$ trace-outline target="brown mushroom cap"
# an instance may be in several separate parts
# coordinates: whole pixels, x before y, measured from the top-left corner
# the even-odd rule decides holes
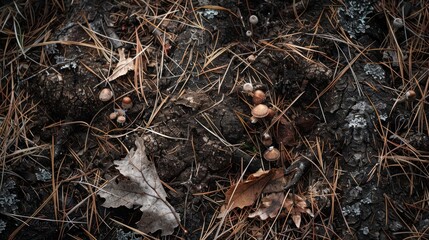
[[[263,157],[268,161],[277,161],[280,157],[280,151],[276,148],[272,146],[271,146],[264,152]]]
[[[416,92],[414,90],[410,90],[406,92],[406,99],[409,101],[413,101],[416,97]]]
[[[122,103],[121,104],[122,108],[127,109],[131,108],[133,104],[131,98],[127,96],[122,99]]]
[[[262,118],[266,117],[269,113],[269,107],[264,104],[258,104],[252,109],[251,114],[256,118]]]
[[[272,136],[269,134],[271,133],[265,132],[263,133],[262,133],[261,137],[261,141],[263,145],[267,147],[271,146],[273,142],[272,140]]]
[[[264,102],[266,98],[266,94],[261,90],[255,90],[253,94],[253,98],[252,99],[254,104],[260,104]]]

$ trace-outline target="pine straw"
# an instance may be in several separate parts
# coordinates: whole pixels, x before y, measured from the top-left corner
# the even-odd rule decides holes
[[[191,28],[203,33],[208,33],[191,1],[164,1],[165,9],[148,1],[136,1],[132,3],[142,9],[134,13],[140,26],[126,34],[123,42],[136,47],[136,72],[144,72],[131,77],[121,84],[147,103],[147,91],[154,92],[156,97],[151,116],[140,128],[133,123],[107,132],[94,127],[92,123],[70,122],[65,124],[78,124],[87,128],[87,136],[97,143],[97,152],[105,152],[115,146],[110,140],[115,139],[123,145],[121,138],[137,131],[151,131],[152,125],[172,94],[182,94],[192,76],[205,77],[209,83],[201,89],[207,92],[215,88],[220,92],[226,79],[226,71],[235,72],[234,87],[228,93],[233,93],[248,78],[254,83],[273,84],[267,73],[254,68],[246,58],[250,55],[258,56],[267,52],[281,52],[289,59],[301,58],[311,62],[314,55],[325,55],[310,46],[304,47],[289,43],[288,39],[294,35],[286,32],[276,38],[254,42],[255,49],[237,53],[237,43],[221,46],[217,35],[211,35],[214,43],[203,53],[197,53],[198,37],[191,40],[175,70],[182,69],[175,75],[176,83],[167,93],[159,91],[159,82],[165,72],[174,73],[170,66],[164,65],[164,59],[170,59],[167,42],[175,43],[177,37],[163,30],[161,25],[170,21],[179,23],[179,28]],[[38,164],[32,156],[41,156],[43,151],[50,151],[54,143],[39,144],[30,130],[33,124],[37,124],[35,117],[43,111],[22,89],[23,84],[52,66],[44,49],[46,45],[55,44],[72,45],[93,49],[109,61],[116,56],[111,50],[109,37],[95,32],[85,23],[80,24],[87,32],[89,41],[81,42],[50,41],[52,28],[60,21],[57,16],[64,14],[65,2],[55,0],[42,11],[48,14],[37,15],[29,0],[9,5],[0,9],[0,42],[1,84],[0,95],[1,177],[0,186],[8,176],[17,175],[11,170],[26,158]],[[429,86],[427,66],[429,49],[428,37],[429,9],[425,1],[421,0],[422,8],[404,20],[409,34],[406,38],[406,44],[398,42],[390,20],[401,15],[398,8],[386,0],[379,2],[379,12],[384,14],[389,28],[389,34],[381,49],[370,49],[353,41],[343,32],[330,36],[322,34],[321,18],[326,18],[337,29],[337,5],[327,6],[313,27],[312,37],[330,39],[336,44],[344,44],[360,53],[345,66],[336,61],[334,65],[337,74],[326,89],[322,90],[311,106],[316,104],[358,60],[368,60],[366,54],[370,51],[382,52],[386,50],[407,54],[408,58],[399,61],[399,70],[389,62],[376,63],[388,68],[396,86],[385,86],[399,96],[409,89],[414,89],[418,95],[417,101],[410,105],[411,116],[406,124],[411,130],[402,135],[387,128],[378,120],[379,137],[385,142],[379,153],[379,163],[371,173],[375,176],[391,169],[400,169],[407,178],[411,186],[429,177],[427,166],[429,153],[414,148],[405,142],[399,143],[392,141],[390,136],[395,135],[407,140],[415,132],[429,134],[429,127],[427,110]],[[59,224],[61,235],[65,237],[68,228],[77,227],[89,238],[93,240],[103,226],[111,227],[110,223],[98,211],[96,194],[103,181],[99,170],[92,170],[90,164],[70,148],[67,153],[80,167],[64,180],[58,177],[63,175],[62,168],[52,169],[53,179],[49,186],[51,194],[31,216],[9,215],[25,222],[12,235],[16,235],[34,220],[55,222]],[[317,163],[316,167],[331,191],[330,199],[332,211],[325,216],[314,206],[315,218],[305,217],[303,225],[299,230],[284,220],[262,221],[255,219],[246,219],[251,209],[233,212],[220,222],[214,215],[210,222],[202,222],[201,239],[209,239],[215,235],[227,239],[250,239],[261,233],[265,240],[281,237],[286,239],[307,238],[329,239],[337,237],[331,223],[337,217],[333,210],[341,207],[336,194],[338,178],[342,175],[337,158],[330,167],[323,160],[323,149],[330,148],[321,141],[310,142],[303,138],[299,140],[312,151]],[[200,194],[215,209],[222,204],[218,202],[229,183],[219,182],[219,190]],[[250,155],[261,156],[262,151],[257,139],[246,124],[247,113],[237,113],[254,146]],[[73,194],[74,185],[80,185],[84,193],[76,197],[80,200],[71,210],[60,204]],[[206,117],[203,126],[228,146],[233,148]],[[420,202],[410,203],[410,208],[426,209],[429,198],[429,192],[426,187]],[[55,213],[55,219],[43,219],[36,217],[44,209],[52,206]],[[274,106],[281,112],[289,107],[282,98],[274,95],[272,101]],[[156,72],[151,75],[146,73],[148,61],[156,65]],[[219,65],[217,60],[226,55],[232,56],[229,62]],[[83,217],[78,221],[71,220],[69,216],[77,211]],[[423,235],[408,225],[409,233],[417,237]],[[235,18],[240,17],[231,10],[223,8],[217,10],[226,12]],[[210,73],[225,72],[221,78],[212,79]],[[301,182],[296,193],[303,194],[307,188]],[[148,42],[157,45],[146,52],[143,46]],[[102,76],[88,65],[87,69],[102,79],[108,76]],[[29,74],[29,64],[40,71]],[[150,27],[154,34],[145,33],[143,27]],[[126,19],[127,15],[117,15],[119,21]],[[386,202],[395,211],[394,206],[386,196]],[[146,37],[147,42],[140,42],[141,37]],[[56,123],[49,127],[58,126],[65,123]],[[198,63],[200,58],[204,59],[203,64]],[[316,229],[323,229],[322,234]]]

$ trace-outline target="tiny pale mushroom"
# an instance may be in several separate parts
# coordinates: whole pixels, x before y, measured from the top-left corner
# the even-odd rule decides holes
[[[99,98],[101,101],[106,102],[111,100],[113,96],[113,92],[108,88],[104,88],[100,91]]]
[[[253,92],[254,88],[252,83],[248,82],[250,83],[244,83],[242,87],[243,91],[244,92],[249,94]]]
[[[115,111],[115,112],[110,113],[109,117],[111,120],[115,120],[118,116],[119,115],[118,112]]]
[[[124,124],[126,120],[126,117],[121,115],[122,116],[118,116],[117,119],[116,119],[119,124]]]

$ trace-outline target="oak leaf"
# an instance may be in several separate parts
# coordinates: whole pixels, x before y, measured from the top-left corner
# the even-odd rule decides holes
[[[223,217],[232,209],[237,208],[241,208],[253,205],[259,197],[266,186],[274,177],[278,175],[279,169],[272,169],[268,171],[264,171],[260,169],[255,173],[251,174],[244,182],[240,182],[230,187],[227,191],[225,195],[226,196],[225,205],[222,206],[220,211],[219,218]]]
[[[265,220],[269,218],[275,218],[281,209],[283,204],[284,198],[284,193],[280,192],[276,193],[272,193],[266,196],[261,200],[262,202],[261,206],[254,212],[249,214],[248,218],[253,218],[259,216],[260,220]]]
[[[132,58],[126,58],[124,53],[125,49],[123,48],[119,48],[118,51],[119,56],[119,60],[116,67],[115,68],[112,73],[107,79],[107,81],[110,81],[115,80],[115,79],[128,73],[128,71],[133,70],[134,70],[134,62]]]
[[[314,215],[310,209],[306,200],[298,195],[294,194],[289,194],[283,206],[288,212],[297,228],[300,228],[301,220],[301,213],[306,213],[310,215],[312,217],[314,217]]]
[[[114,162],[120,173],[130,180],[120,180],[118,184],[111,180],[102,190],[98,192],[98,195],[107,200],[101,206],[116,208],[122,206],[131,208],[135,205],[139,205],[143,214],[141,218],[137,223],[138,229],[144,232],[154,232],[161,229],[163,236],[171,235],[179,224],[180,218],[173,207],[166,200],[167,195],[162,185],[153,162],[149,161],[145,152],[144,139],[139,137],[135,142],[137,148],[130,151],[125,158]]]

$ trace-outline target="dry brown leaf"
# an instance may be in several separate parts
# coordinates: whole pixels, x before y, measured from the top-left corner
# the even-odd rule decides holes
[[[260,195],[265,187],[273,178],[276,174],[276,170],[274,169],[269,171],[265,171],[259,170],[255,173],[249,176],[246,181],[238,183],[230,187],[226,193],[226,204],[222,206],[220,211],[219,218],[223,217],[227,214],[229,210],[236,208],[241,208],[253,205]]]
[[[125,49],[123,48],[119,48],[118,50],[119,58],[119,62],[118,62],[116,67],[113,71],[113,73],[106,79],[109,81],[115,80],[115,79],[128,73],[128,71],[133,70],[134,70],[134,63],[132,58],[126,58],[124,53]]]
[[[276,172],[275,173],[272,179],[266,186],[263,191],[263,193],[273,193],[282,192],[287,183],[286,179],[284,175],[284,170],[281,168],[277,168],[275,169],[271,169]]]
[[[305,199],[306,198],[301,197],[298,195],[294,194],[290,194],[285,201],[283,207],[285,207],[290,215],[293,221],[297,228],[300,228],[301,220],[301,213],[306,213],[310,215],[312,217],[314,217],[314,215],[310,209],[307,207],[309,207]]]
[[[146,156],[144,142],[143,138],[137,138],[135,143],[137,147],[135,151],[131,150],[127,156],[123,159],[118,161],[114,161],[116,167],[122,175],[126,176],[130,180],[122,180],[118,183],[112,181],[107,184],[104,189],[98,192],[98,195],[106,199],[102,206],[116,208],[120,206],[131,208],[135,205],[141,205],[140,209],[143,213],[142,218],[136,223],[140,231],[147,232],[154,232],[161,229],[163,236],[171,235],[179,224],[180,218],[173,207],[166,200],[167,195],[162,185],[154,165]]]
[[[262,199],[262,203],[258,210],[254,212],[249,214],[249,218],[253,218],[257,216],[262,220],[265,220],[269,218],[275,218],[279,212],[282,207],[283,202],[284,198],[284,193],[280,192],[276,193],[272,193],[266,196]]]

